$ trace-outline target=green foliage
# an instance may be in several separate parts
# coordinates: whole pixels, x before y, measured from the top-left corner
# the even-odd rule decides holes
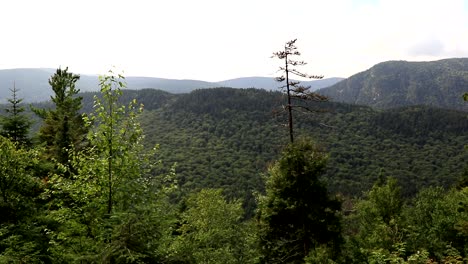
[[[37,197],[42,188],[42,184],[38,179],[34,177],[31,167],[38,163],[38,150],[27,150],[10,141],[9,139],[0,136],[0,210],[1,214],[0,223],[0,263],[40,263],[44,258],[46,243],[43,238],[41,223],[36,216],[40,213]]]
[[[119,75],[117,76],[112,75],[100,77],[100,82],[102,99],[96,96],[94,105],[95,109],[95,113],[91,115],[89,119],[85,119],[90,126],[93,123],[97,124],[95,130],[90,135],[90,142],[103,157],[106,162],[102,173],[107,176],[103,180],[103,185],[107,186],[107,213],[111,215],[114,202],[114,195],[122,195],[126,193],[119,191],[119,185],[132,183],[140,176],[139,167],[140,162],[137,158],[141,152],[142,131],[136,120],[137,115],[142,112],[142,107],[137,108],[136,104],[136,100],[132,100],[128,106],[119,105],[118,99],[122,94],[121,89],[125,87],[123,76]],[[124,177],[129,182],[123,181]]]
[[[227,202],[222,195],[221,190],[208,189],[204,189],[199,192],[188,196],[185,203],[186,209],[181,213],[180,224],[176,232],[181,234],[176,236],[170,250],[170,258],[179,263],[253,263],[253,255],[252,251],[254,239],[249,239],[248,224],[242,222],[243,213],[241,201]]]
[[[341,243],[341,225],[338,213],[341,209],[341,204],[338,200],[330,198],[326,188],[319,178],[324,172],[327,158],[326,154],[307,141],[302,141],[287,146],[278,161],[270,168],[266,182],[266,194],[260,197],[258,215],[260,231],[260,243],[264,262],[268,263],[273,262],[302,263],[311,250],[322,245],[329,246],[334,257],[338,253]]]
[[[388,178],[385,184],[381,182],[376,183],[371,190],[367,192],[364,198],[358,202],[355,206],[356,213],[348,217],[347,221],[350,230],[355,230],[352,236],[353,240],[351,244],[354,248],[349,255],[353,255],[353,258],[358,259],[363,255],[367,258],[379,258],[380,255],[390,254],[393,250],[395,246],[403,242],[403,233],[400,216],[403,204],[399,186],[394,178]]]
[[[265,171],[271,161],[278,158],[281,146],[287,143],[287,131],[278,125],[286,116],[273,112],[285,99],[281,93],[255,89],[240,89],[219,88],[198,90],[189,94],[173,95],[157,90],[124,91],[120,102],[126,104],[135,98],[146,107],[140,119],[145,134],[144,145],[149,149],[156,144],[160,144],[160,152],[169,169],[173,163],[177,163],[177,179],[183,193],[204,188],[223,188],[227,198],[243,198],[246,214],[252,216],[255,205],[252,193],[264,189],[260,174]],[[380,111],[368,107],[328,102],[316,105],[325,111],[319,115],[303,115],[303,121],[297,124],[296,131],[299,135],[314,137],[326,148],[330,155],[324,180],[332,193],[341,193],[346,196],[360,196],[372,187],[380,171],[397,179],[401,184],[403,197],[411,197],[424,187],[437,185],[448,187],[457,182],[464,171],[468,153],[460,147],[468,141],[468,120],[465,113],[429,107],[411,107]],[[90,112],[92,94],[82,94],[86,112]]]
[[[190,94],[167,96],[160,96],[161,91],[145,91],[144,97],[135,92],[135,97],[141,98],[146,110],[141,117],[142,127],[146,133],[145,145],[152,146],[159,142],[161,153],[168,164],[177,163],[177,178],[183,192],[205,188],[223,188],[227,198],[242,198],[247,214],[251,216],[255,205],[252,192],[264,190],[260,174],[267,169],[269,163],[279,157],[280,147],[287,143],[288,132],[277,124],[287,116],[277,115],[271,110],[278,107],[285,99],[281,93],[254,89],[240,89],[218,88],[197,90]],[[323,179],[330,191],[352,197],[357,196],[370,189],[381,171],[397,179],[402,188],[403,197],[412,197],[423,187],[440,185],[446,187],[453,185],[464,171],[468,153],[462,147],[468,140],[468,120],[463,112],[425,107],[411,107],[381,111],[366,107],[328,102],[316,104],[326,111],[319,115],[304,115],[302,122],[298,123],[295,132],[300,136],[311,136],[323,145],[330,154],[325,175]]]
[[[38,180],[35,179],[29,167],[37,163],[38,152],[33,150],[26,150],[20,147],[6,138],[0,136],[0,204],[2,211],[2,218],[1,222],[11,223],[15,223],[20,217],[21,212],[29,206],[31,206],[32,200],[39,184]]]
[[[313,135],[331,151],[329,156],[306,141],[291,145],[280,156],[278,148],[287,141],[286,131],[277,127],[270,111],[284,99],[281,94],[253,89],[217,89],[201,90],[185,95],[172,95],[158,91],[121,91],[125,85],[122,76],[101,77],[101,94],[96,95],[94,104],[83,104],[96,109],[85,120],[89,132],[83,142],[90,143],[90,148],[68,148],[68,164],[50,163],[55,169],[45,177],[37,172],[41,148],[27,149],[0,136],[0,189],[1,193],[0,248],[0,263],[253,263],[285,260],[290,263],[460,263],[468,261],[468,192],[466,187],[447,191],[443,187],[423,189],[413,200],[403,201],[424,186],[437,185],[450,186],[466,163],[466,154],[462,147],[467,141],[466,113],[423,107],[413,107],[383,111],[376,111],[366,107],[332,103],[320,104],[330,112],[319,116],[307,117],[297,127],[298,134]],[[339,254],[341,223],[338,214],[341,203],[329,197],[327,189],[358,197],[376,179],[380,180],[360,199],[349,199],[343,226],[346,243]],[[242,221],[250,217],[255,205],[254,192],[260,193],[258,221]],[[278,161],[270,165],[266,183],[266,194],[260,176],[269,162],[279,156]],[[161,163],[160,156],[170,164],[177,161],[177,178],[183,187],[175,189],[175,168]],[[133,98],[140,98],[149,110],[143,114]],[[393,175],[401,185],[393,177],[383,182],[381,175]],[[224,189],[195,191],[206,187],[215,187]],[[182,200],[179,210],[172,202]],[[163,144],[160,149],[153,148],[156,142]],[[147,133],[147,139],[143,138],[143,127]],[[334,126],[317,126],[322,123]]]
[[[59,68],[53,76],[49,79],[49,83],[53,90],[54,94],[51,99],[56,109],[32,109],[36,114],[43,119],[43,124],[39,132],[39,138],[40,142],[44,143],[46,148],[45,157],[50,160],[54,159],[63,164],[68,164],[70,149],[79,150],[83,149],[86,145],[85,137],[87,132],[87,128],[80,113],[82,97],[77,97],[79,90],[75,88],[75,84],[80,79],[79,75],[68,72],[68,67],[63,70]]]
[[[66,173],[69,168],[65,166],[59,167],[61,171],[49,178],[49,186],[44,194],[46,200],[50,200],[48,217],[57,224],[55,228],[51,228],[46,232],[50,239],[50,252],[55,262],[64,262],[83,261],[89,263],[140,263],[155,262],[166,253],[165,239],[168,235],[171,218],[171,209],[167,200],[168,195],[173,189],[173,174],[155,176],[152,172],[157,165],[149,160],[155,155],[154,151],[147,152],[143,150],[141,130],[137,118],[141,110],[133,101],[127,106],[119,105],[118,100],[121,93],[120,89],[125,86],[121,76],[111,76],[101,77],[101,86],[102,100],[96,97],[95,110],[85,121],[91,128],[87,139],[94,147],[73,153],[70,163],[74,169],[68,178],[61,177],[61,173]]]
[[[441,260],[446,254],[446,247],[449,245],[460,252],[466,254],[468,253],[467,249],[468,237],[460,228],[468,219],[468,213],[463,209],[463,205],[467,204],[468,198],[466,189],[459,190],[452,190],[447,193],[440,188],[435,187],[422,190],[417,196],[414,201],[414,205],[405,211],[405,216],[408,228],[408,241],[409,249],[413,252],[420,248],[425,248],[434,256]]]
[[[399,189],[394,180],[390,177],[385,185],[378,183],[368,192],[364,198],[356,203],[351,214],[345,217],[346,235],[346,242],[344,255],[349,263],[461,263],[466,260],[468,239],[464,227],[468,220],[468,215],[464,207],[467,203],[466,189],[446,191],[439,187],[435,187],[424,189],[411,201],[403,206],[399,193]]]
[[[30,145],[29,132],[31,122],[28,117],[24,114],[25,108],[21,105],[22,99],[18,98],[17,95],[18,90],[15,85],[12,90],[11,88],[12,97],[8,99],[9,107],[5,109],[7,116],[4,116],[1,121],[2,129],[0,132],[0,135],[10,138],[14,142],[26,146]]]

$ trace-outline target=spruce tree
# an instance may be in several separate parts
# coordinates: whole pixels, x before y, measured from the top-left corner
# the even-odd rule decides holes
[[[13,89],[10,89],[12,97],[8,99],[9,107],[5,109],[7,115],[2,118],[2,130],[0,131],[0,135],[9,138],[11,141],[21,145],[26,146],[30,144],[30,140],[28,136],[31,123],[28,117],[24,114],[25,108],[21,104],[23,99],[18,98],[17,94],[19,90],[15,88],[17,87],[13,83]]]
[[[55,106],[55,109],[33,109],[33,111],[43,119],[43,124],[39,132],[39,140],[46,145],[46,158],[53,159],[62,164],[69,165],[69,153],[70,149],[81,150],[86,144],[85,138],[88,130],[83,119],[83,115],[80,112],[82,104],[82,97],[77,96],[80,90],[74,87],[80,76],[67,71],[68,67],[63,70],[59,67],[55,74],[48,80],[54,92],[54,96],[50,97]]]
[[[260,248],[262,252],[262,263],[304,263],[304,258],[317,248],[327,248],[331,256],[336,256],[342,242],[339,212],[342,204],[337,200],[330,197],[324,184],[320,181],[319,176],[324,173],[327,157],[325,153],[317,149],[312,143],[305,141],[300,141],[286,147],[278,161],[269,169],[266,181],[266,194],[260,197],[258,216],[260,231]]]

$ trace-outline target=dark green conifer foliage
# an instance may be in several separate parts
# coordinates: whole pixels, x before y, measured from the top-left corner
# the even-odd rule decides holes
[[[319,180],[319,176],[323,174],[327,159],[327,155],[321,151],[313,144],[307,141],[300,141],[286,147],[280,158],[269,170],[266,182],[266,194],[260,198],[258,215],[260,227],[260,244],[263,255],[263,263],[303,263],[305,257],[316,248],[324,246],[331,250],[331,255],[337,254],[342,240],[340,220],[338,213],[341,209],[341,202],[330,197],[324,184]]]
[[[43,110],[45,109],[33,109],[34,112],[42,118],[44,122],[39,132],[39,140],[44,143],[46,147],[46,156],[50,159],[55,159],[62,164],[69,164],[69,149],[81,150],[85,145],[85,138],[88,130],[80,113],[82,97],[76,97],[80,90],[75,88],[75,83],[79,80],[80,76],[67,71],[68,67],[63,70],[59,68],[53,76],[48,80],[53,90],[55,95],[50,97],[55,106],[55,109]]]
[[[9,107],[5,109],[7,115],[2,118],[2,129],[0,135],[9,138],[11,141],[25,146],[31,144],[28,136],[31,122],[27,116],[23,114],[25,108],[20,103],[24,100],[17,97],[18,90],[14,84],[12,89],[10,89],[12,97],[8,99]]]

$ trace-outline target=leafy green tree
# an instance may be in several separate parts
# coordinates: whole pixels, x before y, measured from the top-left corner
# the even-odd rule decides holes
[[[303,66],[307,64],[305,61],[300,61],[292,59],[293,56],[300,56],[301,54],[295,45],[296,39],[286,42],[283,50],[273,53],[273,57],[284,60],[284,66],[281,66],[279,69],[283,74],[275,79],[279,82],[285,82],[285,86],[279,87],[282,89],[286,88],[287,101],[286,108],[288,115],[288,123],[290,142],[294,143],[293,126],[293,117],[292,112],[293,108],[297,108],[304,109],[311,112],[311,108],[305,106],[300,104],[293,104],[294,99],[323,102],[321,101],[327,101],[327,97],[318,94],[310,91],[310,87],[300,85],[301,82],[290,79],[290,75],[295,75],[299,77],[313,79],[322,79],[324,76],[306,74],[296,69],[297,66]]]
[[[8,99],[9,107],[5,109],[7,116],[2,118],[2,129],[0,135],[10,138],[14,142],[26,146],[30,144],[29,134],[29,130],[32,124],[28,117],[22,113],[26,110],[21,104],[23,99],[18,98],[17,94],[19,90],[18,90],[14,84],[12,89],[10,89],[12,97]]]
[[[158,263],[167,251],[164,237],[168,237],[171,210],[167,198],[173,188],[172,175],[154,175],[153,170],[157,164],[151,161],[155,153],[144,151],[142,143],[142,131],[137,120],[141,109],[134,100],[127,106],[119,104],[118,99],[125,84],[122,76],[101,76],[101,97],[95,97],[95,112],[85,119],[87,125],[91,127],[87,139],[93,147],[78,152],[71,156],[71,166],[76,169],[70,172],[71,178],[65,178],[60,175],[70,169],[66,166],[59,167],[60,171],[50,178],[46,196],[51,197],[65,197],[69,200],[53,199],[48,208],[54,208],[47,214],[58,223],[58,228],[52,229],[48,232],[51,242],[50,251],[56,262],[65,263],[77,260],[94,263]]]
[[[364,198],[355,204],[355,213],[347,217],[348,228],[355,230],[348,245],[355,246],[346,254],[356,261],[365,261],[373,256],[377,251],[377,255],[388,256],[397,248],[401,248],[400,244],[404,242],[403,237],[403,227],[401,221],[401,213],[403,206],[403,201],[401,197],[400,188],[394,178],[387,178],[386,182],[382,179],[376,182],[370,191],[366,193]]]
[[[6,138],[0,136],[0,197],[2,212],[2,220],[4,221],[16,219],[17,215],[17,212],[21,212],[28,203],[23,200],[26,197],[31,196],[34,192],[35,186],[38,182],[34,180],[31,170],[28,168],[33,164],[37,162],[37,152],[33,150],[29,151],[22,148],[18,148],[13,142]]]
[[[413,206],[404,211],[408,233],[408,250],[414,252],[423,248],[429,252],[431,256],[440,261],[447,257],[459,255],[464,253],[466,258],[467,251],[468,237],[463,228],[468,220],[468,214],[465,207],[468,202],[468,198],[466,189],[445,191],[442,187],[433,187],[422,190],[414,199]],[[446,250],[450,248],[450,253]],[[457,254],[453,254],[456,250]]]
[[[186,210],[182,212],[180,220],[181,224],[177,231],[180,235],[177,235],[171,248],[171,256],[176,262],[193,263],[252,263],[254,255],[252,251],[254,241],[248,231],[249,224],[242,222],[243,212],[242,205],[240,201],[227,202],[224,198],[220,189],[204,189],[199,192],[188,196],[185,204]]]
[[[316,248],[324,246],[328,248],[331,256],[336,257],[339,251],[342,240],[339,212],[341,208],[341,202],[330,197],[325,186],[319,178],[324,172],[327,155],[310,142],[305,141],[288,145],[283,152],[279,160],[269,169],[266,181],[266,194],[260,197],[258,215],[260,231],[260,244],[264,263],[303,263],[305,257]]]
[[[48,80],[54,92],[54,96],[50,97],[55,106],[55,109],[33,109],[34,112],[43,119],[43,124],[40,129],[39,134],[39,140],[45,144],[46,149],[45,153],[47,158],[50,160],[54,159],[61,164],[67,164],[70,159],[69,153],[71,149],[80,150],[86,145],[86,135],[88,130],[83,119],[83,115],[80,113],[82,97],[77,96],[79,90],[75,86],[80,77],[68,71],[68,67],[64,69],[58,68],[53,76]]]

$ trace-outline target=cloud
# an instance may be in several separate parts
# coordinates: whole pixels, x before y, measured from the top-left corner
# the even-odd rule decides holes
[[[443,56],[446,54],[445,51],[445,47],[443,42],[438,39],[428,39],[419,42],[410,47],[408,51],[408,55],[413,56]]]
[[[302,53],[301,59],[309,63],[303,70],[313,74],[347,77],[385,60],[431,60],[468,55],[468,29],[467,0],[331,0],[327,1],[311,0],[248,0],[228,1],[206,0],[176,0],[166,1],[144,0],[133,1],[117,0],[76,0],[72,1],[42,0],[23,0],[19,1],[5,1],[0,4],[1,9],[7,11],[0,19],[0,24],[5,25],[2,30],[5,41],[0,42],[0,68],[21,67],[47,67],[68,66],[75,71],[85,73],[103,73],[111,64],[120,67],[129,75],[145,75],[172,78],[189,78],[215,81],[243,76],[274,76],[281,61],[270,59],[271,53],[282,48],[284,42],[298,37],[298,47]]]

